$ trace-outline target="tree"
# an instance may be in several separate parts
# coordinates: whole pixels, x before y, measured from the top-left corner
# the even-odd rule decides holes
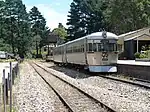
[[[104,18],[104,14],[103,13],[105,10],[107,6],[106,5],[106,0],[84,0],[82,3],[82,8],[81,8],[84,15],[85,15],[84,19],[86,24],[86,34],[88,34],[99,31],[104,28],[106,29]]]
[[[31,10],[30,13],[30,19],[32,27],[31,29],[32,33],[32,35],[34,38],[34,40],[36,44],[35,47],[36,45],[36,50],[37,56],[37,58],[39,54],[38,50],[39,52],[39,46],[41,41],[43,37],[43,32],[45,32],[46,21],[44,17],[42,16],[37,7],[34,6]]]
[[[8,32],[7,33],[6,39],[5,39],[12,47],[12,51],[13,53],[17,53],[22,57],[24,56],[29,49],[30,42],[31,44],[32,42],[30,38],[31,37],[30,34],[30,26],[28,18],[28,14],[27,14],[25,5],[22,2],[22,0],[7,0],[5,1],[6,5],[5,10],[6,10],[5,17],[6,18],[5,20],[6,28]]]
[[[40,55],[41,53],[41,48],[46,45],[47,45],[47,41],[49,36],[50,30],[48,27],[45,27],[45,28],[42,32],[41,38],[42,37],[39,45],[40,51]]]
[[[69,25],[68,31],[68,35],[70,39],[70,40],[78,38],[94,32],[96,32],[103,28],[105,28],[104,18],[102,10],[105,10],[101,8],[104,8],[102,0],[74,0],[71,4],[70,6],[71,8],[69,13],[71,14],[67,16],[69,17],[67,24],[68,25]]]
[[[68,37],[70,40],[75,39],[88,34],[99,31],[104,28],[107,31],[114,32],[112,33],[120,34],[139,29],[147,26],[150,25],[150,1],[148,0],[131,0],[133,1],[127,0],[80,0],[73,0],[72,4],[71,2],[70,8],[71,8],[68,16],[69,18],[67,24],[69,26],[67,30],[68,34]]]
[[[67,32],[65,28],[62,24],[63,23],[59,23],[58,28],[53,29],[53,31],[52,32],[58,35],[60,38],[65,39],[66,39],[67,35]]]
[[[65,30],[65,27],[61,24],[63,23],[59,23],[58,26],[58,28],[64,28]]]
[[[127,0],[121,0],[123,1],[117,0],[112,0],[109,7],[109,13],[106,14],[110,16],[109,17],[108,21],[111,31],[117,34],[120,34],[135,30],[148,26],[148,17],[149,15],[147,9],[148,5],[150,5],[150,1],[149,3],[148,0],[142,0],[144,1],[136,0],[131,0],[133,1]]]
[[[5,2],[4,1],[0,1],[0,38],[4,38],[4,34],[3,36],[4,32],[4,22],[5,18],[4,20],[5,7]]]
[[[81,6],[81,0],[73,0],[73,1],[70,6],[71,8],[69,12],[68,18],[69,17],[67,24],[68,25],[69,25],[68,29],[67,30],[68,36],[68,40],[71,40],[84,36],[85,34],[83,27],[85,26],[81,26],[84,24],[81,24],[82,20],[81,19],[82,17],[81,16],[82,14],[80,4]]]

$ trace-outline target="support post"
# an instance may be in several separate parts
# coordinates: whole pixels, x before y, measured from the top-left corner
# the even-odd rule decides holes
[[[4,108],[4,112],[8,111],[6,109],[6,86],[5,73],[5,68],[3,71],[3,100]]]
[[[10,61],[10,112],[12,112],[12,63]]]
[[[138,38],[137,39],[137,53],[139,52],[139,48],[138,50],[139,45]]]
[[[10,73],[8,73],[8,80],[7,78],[8,84],[8,90],[10,90]]]
[[[6,90],[6,103],[8,106],[8,79],[5,79],[5,84],[6,88],[5,86]]]

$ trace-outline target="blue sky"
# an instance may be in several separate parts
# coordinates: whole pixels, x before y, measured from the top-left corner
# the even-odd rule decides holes
[[[39,10],[46,19],[47,21],[47,26],[51,28],[52,29],[57,27],[59,22],[61,22],[65,27],[66,25],[68,12],[70,9],[70,5],[73,0],[23,0],[23,2],[26,6],[28,12],[33,6],[39,7],[38,8]]]

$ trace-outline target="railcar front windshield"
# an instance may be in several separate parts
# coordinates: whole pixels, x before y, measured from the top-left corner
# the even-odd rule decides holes
[[[100,52],[105,51],[110,52],[117,51],[117,44],[116,40],[112,40],[114,41],[110,40],[112,41],[108,40],[105,42],[101,42],[103,41],[98,42],[97,40],[97,42],[91,41],[87,43],[88,49],[86,49],[90,52]]]

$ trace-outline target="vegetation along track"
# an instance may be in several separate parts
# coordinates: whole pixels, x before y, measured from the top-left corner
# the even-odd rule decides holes
[[[68,107],[71,112],[115,112],[115,111],[106,105],[99,101],[75,86],[66,81],[52,73],[51,73],[45,69],[41,66],[35,63],[31,64],[31,65],[40,76],[54,91],[59,97]]]
[[[122,79],[114,76],[110,76],[100,75],[100,77],[113,80],[115,81],[119,81],[124,83],[131,84],[136,86],[143,87],[147,89],[150,89],[150,81],[148,81],[140,79],[136,79],[136,78],[132,80],[127,79],[129,80],[126,79]]]

